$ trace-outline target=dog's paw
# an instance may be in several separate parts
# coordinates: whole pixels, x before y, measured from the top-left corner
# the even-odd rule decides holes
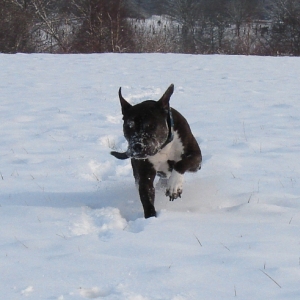
[[[169,179],[168,178],[168,182],[166,192],[166,197],[167,195],[170,199],[170,201],[174,201],[173,200],[181,197],[183,185],[183,175],[174,170],[173,170]]]
[[[166,190],[166,196],[168,196],[170,201],[173,201],[178,198],[181,198],[182,190],[180,190],[178,189],[176,193],[174,193],[176,192],[172,193],[168,190]]]

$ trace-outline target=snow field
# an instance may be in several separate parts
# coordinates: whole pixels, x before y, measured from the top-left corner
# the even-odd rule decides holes
[[[3,299],[118,299],[139,300],[242,299],[298,299],[300,295],[300,241],[299,237],[300,217],[299,153],[300,147],[300,111],[299,92],[300,60],[296,58],[225,56],[201,56],[165,54],[37,55],[0,55],[0,113],[1,117],[0,168],[0,289]],[[175,83],[175,91],[170,103],[187,118],[202,150],[204,160],[202,169],[197,174],[186,174],[182,198],[170,203],[162,191],[157,191],[156,202],[159,217],[145,220],[133,179],[130,162],[117,160],[109,154],[111,149],[124,150],[127,145],[122,135],[122,119],[117,92],[121,85],[124,98],[134,104],[147,99],[158,99],[171,83]]]

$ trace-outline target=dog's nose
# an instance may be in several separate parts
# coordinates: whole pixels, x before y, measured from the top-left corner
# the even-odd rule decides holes
[[[133,145],[133,148],[134,152],[139,153],[142,151],[142,145],[138,143],[138,144]]]

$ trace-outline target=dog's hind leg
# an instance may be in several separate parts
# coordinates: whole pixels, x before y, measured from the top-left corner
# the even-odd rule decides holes
[[[163,172],[158,171],[156,174],[159,178],[159,179],[155,187],[157,189],[163,189],[167,188],[168,180],[168,179],[165,173]]]
[[[168,180],[169,179],[160,177],[155,187],[155,188],[161,190],[159,189],[163,189],[167,188]]]
[[[147,160],[143,160],[131,159],[135,180],[138,187],[140,198],[144,211],[144,217],[147,218],[152,217],[156,217],[156,213],[154,205],[155,195],[155,189],[153,185],[154,179],[156,175],[156,172],[153,167],[151,163]]]

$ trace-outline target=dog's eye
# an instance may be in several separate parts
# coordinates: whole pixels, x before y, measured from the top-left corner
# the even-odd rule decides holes
[[[134,121],[128,121],[126,125],[130,128],[133,128],[135,125]]]

